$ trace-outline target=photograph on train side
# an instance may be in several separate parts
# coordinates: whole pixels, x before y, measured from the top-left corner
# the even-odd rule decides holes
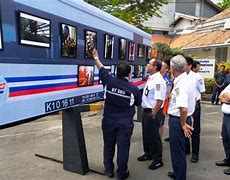
[[[103,66],[109,73],[110,75],[112,72],[112,67],[109,65],[105,65]],[[102,82],[99,78],[99,84],[103,83]]]
[[[94,83],[94,66],[86,65],[88,66],[84,65],[79,65],[78,68],[78,81],[77,85],[80,87],[87,86],[92,86]]]
[[[42,18],[32,15],[22,12],[19,13],[20,23],[20,42],[21,44],[37,46],[44,47],[50,47],[50,21],[46,19]]]
[[[140,65],[134,65],[134,72],[133,77],[135,78],[139,78],[140,76],[141,70],[140,66],[141,67]]]
[[[0,50],[4,49],[3,48],[2,43],[2,31],[0,26]]]
[[[119,59],[121,60],[125,60],[126,56],[126,48],[127,40],[122,38],[120,38],[119,41]]]
[[[107,34],[105,34],[105,48],[104,57],[107,59],[113,59],[114,44],[114,36]]]
[[[85,58],[93,58],[92,51],[95,47],[97,50],[97,33],[95,32],[86,30],[85,33]]]
[[[134,61],[135,49],[135,43],[133,42],[129,42],[129,61]]]
[[[141,44],[138,44],[138,58],[143,58],[145,53],[145,46]]]
[[[76,48],[77,40],[77,29],[76,27],[65,24],[61,24],[61,35],[62,33],[61,40],[61,53],[62,57],[68,57],[72,58],[76,57],[77,51],[77,46]]]
[[[147,58],[147,60],[148,62],[151,58],[151,54],[152,48],[149,46],[147,46],[147,56],[146,54]]]
[[[146,65],[143,65],[142,68],[142,74],[141,72],[142,76],[142,80],[147,80],[147,72]]]

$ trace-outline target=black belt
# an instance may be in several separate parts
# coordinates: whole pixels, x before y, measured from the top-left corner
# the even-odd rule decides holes
[[[226,116],[230,116],[230,114],[224,113],[222,113]]]
[[[153,109],[149,108],[143,108],[143,112],[152,112]]]

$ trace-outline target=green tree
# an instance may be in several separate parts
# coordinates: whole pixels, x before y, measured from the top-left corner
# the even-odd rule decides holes
[[[217,4],[223,9],[227,9],[230,8],[230,0],[222,0],[222,1]]]
[[[160,11],[160,7],[168,3],[168,0],[84,0],[84,1],[97,7],[131,24],[148,32],[150,29],[147,28],[143,26],[143,22],[154,16],[161,17],[162,12]]]

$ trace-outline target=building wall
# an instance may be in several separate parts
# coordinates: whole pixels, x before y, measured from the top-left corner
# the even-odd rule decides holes
[[[198,58],[208,58],[215,59],[215,48],[206,48],[204,49],[197,49],[187,50],[183,50],[183,51],[186,56],[190,56]]]
[[[176,9],[175,7],[176,12],[178,12],[190,15],[197,16],[207,17],[211,17],[215,15],[220,12],[217,10],[213,8],[215,7],[212,6],[204,0],[198,0],[188,1],[180,0],[176,0]]]
[[[189,27],[195,25],[195,21],[191,22],[191,21],[186,19],[182,19],[179,23],[178,22],[174,28],[177,29],[184,29],[185,27]]]
[[[171,1],[167,4],[161,7],[161,9],[160,9],[162,13],[163,13],[161,18],[157,17],[155,17],[155,16],[148,20],[149,21],[144,22],[144,25],[148,27],[151,27],[155,29],[159,28],[162,29],[162,28],[165,29],[169,29],[169,25],[173,20],[174,22],[175,5],[175,0],[173,0]]]
[[[228,47],[227,58],[227,62],[230,62],[230,46]]]

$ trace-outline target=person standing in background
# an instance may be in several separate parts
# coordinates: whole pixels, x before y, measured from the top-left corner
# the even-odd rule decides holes
[[[224,88],[226,88],[230,83],[230,67],[227,72],[228,72],[228,73],[225,78],[224,83]]]
[[[226,66],[222,65],[220,67],[220,72],[216,72],[214,75],[214,84],[212,97],[211,102],[213,105],[215,100],[215,104],[217,105],[219,101],[219,98],[218,98],[220,94],[223,89],[224,85],[224,80],[226,76],[225,71],[224,73],[225,67]]]

